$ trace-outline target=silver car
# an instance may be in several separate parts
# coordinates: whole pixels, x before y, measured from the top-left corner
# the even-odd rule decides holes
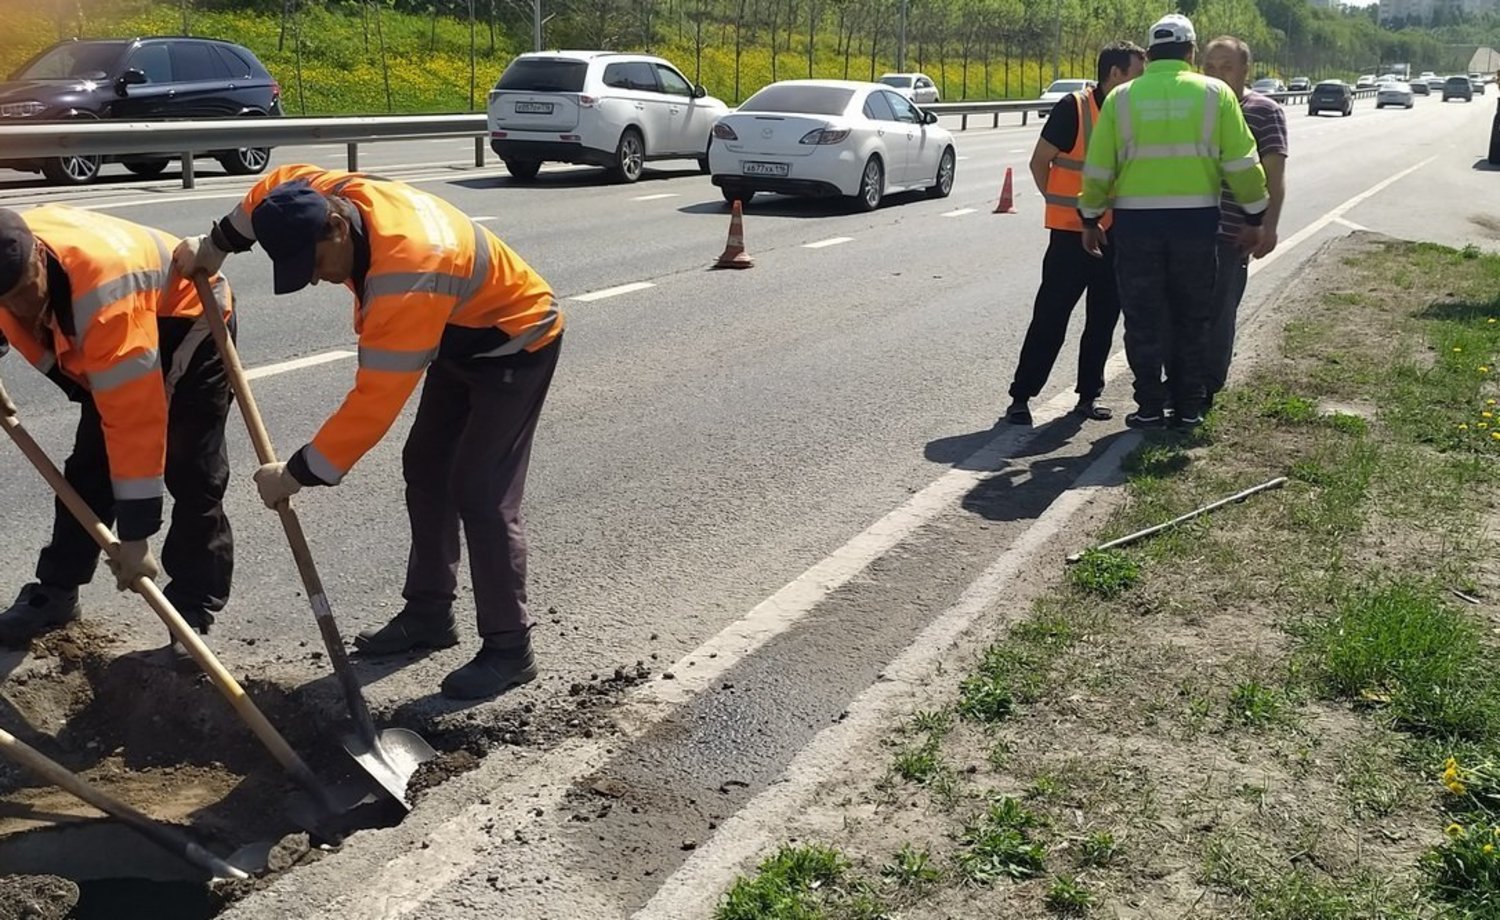
[[[1376,108],[1380,109],[1389,106],[1395,106],[1410,109],[1414,106],[1414,96],[1411,86],[1404,82],[1386,82],[1380,84],[1377,93]]]
[[[887,73],[880,77],[879,82],[896,90],[918,105],[933,104],[941,102],[940,94],[933,80],[923,73]]]

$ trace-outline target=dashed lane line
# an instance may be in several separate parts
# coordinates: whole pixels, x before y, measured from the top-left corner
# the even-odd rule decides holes
[[[656,287],[652,282],[636,282],[575,296],[571,299],[578,302],[593,302],[640,291]]]
[[[842,244],[853,241],[853,238],[847,237],[836,237],[805,244],[802,248],[815,249],[819,249]]]

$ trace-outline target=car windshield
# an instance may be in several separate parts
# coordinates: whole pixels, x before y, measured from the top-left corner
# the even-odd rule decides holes
[[[566,59],[517,58],[508,66],[495,86],[496,90],[579,93],[583,91],[588,67],[585,61]]]
[[[898,88],[910,88],[914,82],[914,78],[907,76],[886,76],[881,78],[880,82],[885,85]]]
[[[773,112],[822,115],[829,116],[844,114],[855,91],[850,88],[808,85],[772,85],[756,93],[740,106],[738,112]]]
[[[12,79],[51,80],[107,77],[118,60],[126,43],[122,42],[91,42],[87,43],[70,43],[56,47],[42,54],[13,75]]]
[[[1077,92],[1085,88],[1086,82],[1081,80],[1059,80],[1051,84],[1046,91],[1049,93],[1070,93]]]

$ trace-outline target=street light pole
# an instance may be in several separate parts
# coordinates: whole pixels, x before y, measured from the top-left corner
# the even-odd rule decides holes
[[[899,34],[896,65],[896,72],[905,72],[905,62],[907,39],[908,0],[902,0],[900,8],[900,15]]]
[[[533,0],[533,39],[534,51],[539,52],[543,50],[542,35],[542,15],[541,0]]]
[[[1055,16],[1055,33],[1053,71],[1053,82],[1060,80],[1060,55],[1062,36],[1061,11],[1061,0],[1054,0]]]

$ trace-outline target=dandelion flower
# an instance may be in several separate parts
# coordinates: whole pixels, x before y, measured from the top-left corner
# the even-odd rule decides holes
[[[1488,366],[1480,366],[1478,369],[1479,372],[1483,374],[1488,373],[1490,369]]]
[[[1460,430],[1467,430],[1469,426],[1465,423],[1459,423],[1457,427]]]
[[[1456,346],[1451,350],[1455,353],[1460,353],[1462,352],[1462,348],[1457,346]]]
[[[1493,407],[1497,405],[1497,400],[1493,398],[1486,400],[1486,405]]]
[[[1445,830],[1445,834],[1449,837],[1455,839],[1464,837],[1466,833],[1464,827],[1456,823],[1450,823]]]
[[[1491,432],[1491,437],[1496,440],[1500,440],[1500,431],[1495,432]]]
[[[1485,844],[1482,848],[1482,854],[1489,856],[1495,854],[1495,848],[1494,844]]]
[[[1487,321],[1488,324],[1492,324],[1496,323],[1496,319],[1494,318],[1489,318]]]
[[[1488,419],[1493,418],[1493,413],[1489,411],[1483,411],[1481,414],[1482,418]]]

